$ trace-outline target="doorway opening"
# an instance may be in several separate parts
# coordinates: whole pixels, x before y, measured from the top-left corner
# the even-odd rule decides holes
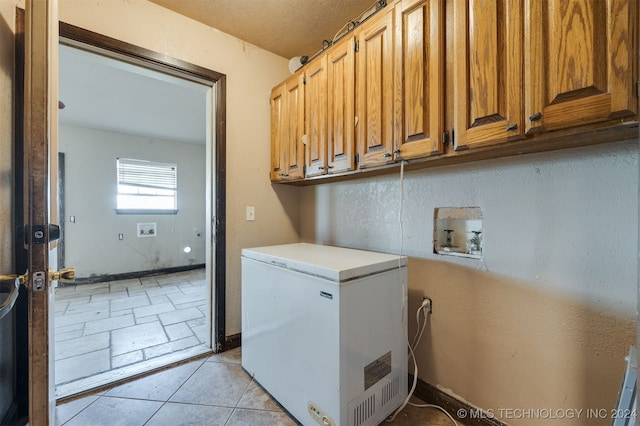
[[[118,381],[213,351],[218,352],[228,349],[225,339],[225,110],[225,75],[66,24],[60,23],[60,96],[59,151],[64,154],[60,163],[64,185],[60,189],[61,250],[57,265],[76,267],[77,282],[58,285],[55,298],[55,335],[56,397],[61,398]],[[67,72],[81,72],[69,79],[77,84],[83,75],[103,83],[107,78],[103,72],[130,79],[126,93],[130,96],[138,89],[150,84],[145,104],[157,107],[164,100],[185,112],[193,98],[199,106],[186,116],[193,121],[185,123],[174,115],[157,120],[132,115],[136,96],[128,100],[116,99],[114,91],[103,87],[104,95],[94,93],[92,105],[100,111],[86,111],[91,105],[74,105],[63,86]],[[173,193],[174,205],[168,211],[158,208],[167,194],[166,181],[157,184],[145,178],[172,168],[159,166],[173,165],[175,171]],[[132,189],[147,201],[134,209],[117,209],[118,187],[124,183],[130,199]],[[156,167],[146,167],[138,176],[121,174],[120,164],[137,166],[146,162]],[[92,117],[104,118],[113,113],[118,127],[107,127],[104,122],[91,122]],[[158,196],[156,205],[150,193]]]

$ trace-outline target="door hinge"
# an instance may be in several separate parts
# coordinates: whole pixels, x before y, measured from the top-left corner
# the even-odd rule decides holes
[[[359,41],[356,41],[354,46],[354,50],[356,53],[359,52]]]

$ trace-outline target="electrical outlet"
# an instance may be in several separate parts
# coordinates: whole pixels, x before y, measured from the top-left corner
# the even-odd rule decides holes
[[[427,313],[432,314],[433,308],[433,302],[431,298],[426,296],[423,296],[422,307],[423,305]],[[425,302],[427,302],[426,304],[425,306]]]

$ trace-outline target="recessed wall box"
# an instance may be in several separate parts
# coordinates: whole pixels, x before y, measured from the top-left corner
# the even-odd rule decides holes
[[[157,235],[157,224],[155,223],[137,223],[137,235],[139,238],[148,237],[156,237]]]
[[[441,208],[436,208],[434,214],[434,253],[445,255],[449,255],[476,258],[481,258],[483,249],[483,236],[482,213],[479,207],[445,207]]]

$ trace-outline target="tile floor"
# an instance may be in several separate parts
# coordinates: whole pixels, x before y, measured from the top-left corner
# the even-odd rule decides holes
[[[58,405],[56,413],[57,426],[116,425],[201,425],[291,426],[300,425],[241,368],[241,348],[232,350],[203,359],[193,361],[117,386],[105,391]],[[449,426],[454,423],[437,409],[407,406],[389,425],[396,426]]]
[[[208,307],[204,273],[204,269],[178,273],[102,283],[57,287],[55,297],[55,372],[57,397],[64,396],[140,372],[147,366],[156,368],[193,355],[210,351],[206,344],[208,331]]]

